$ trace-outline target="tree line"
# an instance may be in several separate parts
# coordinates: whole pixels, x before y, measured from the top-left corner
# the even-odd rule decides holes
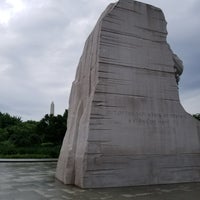
[[[42,157],[42,152],[44,157],[54,157],[58,156],[60,147],[67,128],[67,123],[68,110],[65,110],[64,114],[55,116],[46,114],[43,118],[39,121],[28,120],[23,122],[20,117],[12,116],[9,114],[0,112],[0,156],[4,155],[23,154],[35,154],[35,152],[39,153]],[[49,156],[46,154],[55,154]],[[45,151],[45,155],[44,154]]]

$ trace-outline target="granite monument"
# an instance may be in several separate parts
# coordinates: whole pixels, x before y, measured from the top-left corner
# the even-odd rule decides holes
[[[69,106],[68,129],[64,139],[57,166],[56,177],[66,184],[74,184],[83,188],[113,187],[188,182],[200,181],[200,123],[184,110],[180,103],[178,91],[179,78],[183,70],[182,61],[174,54],[166,40],[167,34],[166,26],[167,24],[163,13],[160,9],[150,5],[131,0],[121,0],[109,5],[101,16],[92,32],[87,39],[78,67],[71,91]]]

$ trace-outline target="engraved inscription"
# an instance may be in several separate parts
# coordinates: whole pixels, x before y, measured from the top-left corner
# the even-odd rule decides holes
[[[164,113],[146,112],[142,112],[118,111],[109,111],[106,113],[110,116],[114,116],[113,115],[119,119],[123,118],[127,119],[128,123],[135,123],[143,125],[149,125],[156,126],[156,124],[166,125],[170,123],[170,121],[182,120],[186,119],[186,116],[179,114],[168,114]]]

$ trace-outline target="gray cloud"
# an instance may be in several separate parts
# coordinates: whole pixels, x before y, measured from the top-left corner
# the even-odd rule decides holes
[[[68,101],[71,85],[74,78],[77,65],[86,39],[93,28],[97,20],[101,13],[112,0],[97,0],[93,1],[83,0],[76,1],[62,0],[57,1],[53,0],[22,0],[26,7],[20,12],[13,14],[8,24],[0,24],[0,78],[1,82],[0,89],[0,112],[8,112],[18,116],[22,116],[22,119],[35,119],[39,120],[42,116],[49,112],[50,102],[54,100],[56,109],[56,113],[63,113],[64,109],[68,107]],[[184,105],[189,112],[200,112],[199,107],[197,102],[200,100],[199,91],[199,82],[200,80],[198,76],[199,70],[198,62],[200,54],[199,47],[200,43],[199,34],[200,36],[199,12],[200,4],[198,0],[185,0],[181,1],[181,6],[177,6],[177,2],[171,0],[167,1],[147,0],[142,1],[148,3],[158,6],[164,11],[168,24],[168,29],[169,35],[168,40],[172,48],[184,62],[185,68],[184,73],[181,79],[180,89],[181,98]],[[4,1],[0,1],[0,10],[12,9],[12,6]],[[194,98],[191,100],[190,95]],[[193,105],[191,108],[191,101]]]

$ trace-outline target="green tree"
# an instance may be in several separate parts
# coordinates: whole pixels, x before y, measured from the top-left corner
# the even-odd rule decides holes
[[[46,114],[40,121],[37,126],[37,131],[42,137],[43,144],[44,143],[50,143],[48,142],[55,144],[61,144],[67,128],[66,124],[67,120],[68,112],[69,111],[65,110],[64,114],[55,116]]]
[[[17,117],[13,117],[6,113],[6,114],[0,112],[0,155],[10,156],[15,155],[22,155],[32,154],[41,155],[45,157],[57,157],[59,153],[60,147],[65,133],[67,128],[66,125],[67,120],[68,112],[69,111],[65,110],[64,114],[55,116],[51,115],[46,115],[38,122],[30,120],[22,122],[21,118]]]
[[[67,122],[68,114],[68,110],[66,108],[63,115],[64,116],[62,116],[64,121],[65,121],[66,124]]]
[[[6,129],[0,128],[0,143],[4,141],[8,140],[9,136],[8,131]]]
[[[19,125],[17,125],[7,128],[7,129],[9,136],[9,141],[13,144],[19,147],[30,146],[28,145],[34,146],[32,145],[40,144],[41,142],[40,136],[37,134],[36,129],[36,124],[28,122],[24,122]]]
[[[21,118],[13,116],[13,117],[11,116],[7,113],[1,113],[0,111],[0,128],[5,128],[10,126],[17,125],[21,124],[22,122]]]
[[[200,121],[200,113],[196,113],[198,114],[194,114],[193,117]]]

